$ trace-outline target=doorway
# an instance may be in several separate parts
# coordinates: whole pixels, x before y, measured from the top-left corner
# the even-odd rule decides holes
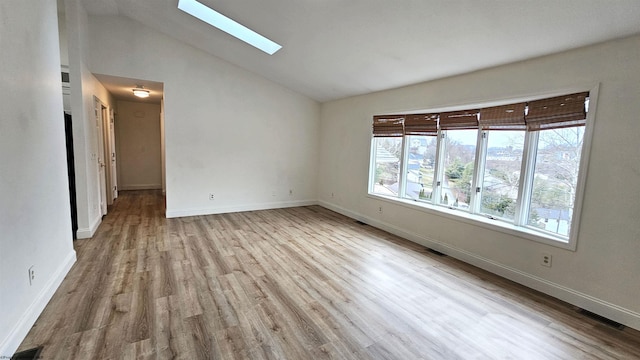
[[[102,118],[102,130],[105,165],[105,191],[106,205],[111,206],[117,197],[117,182],[116,159],[115,140],[114,117],[113,108],[108,108],[101,104]]]
[[[77,213],[76,192],[75,174],[74,153],[73,141],[72,120],[72,116],[65,112],[64,116],[65,126],[65,133],[66,151],[67,159],[68,181],[70,201],[71,218],[73,239],[77,239],[78,221]]]
[[[115,174],[116,160],[115,149],[114,142],[115,144],[113,125],[113,111],[108,108],[101,100],[94,96],[94,108],[96,120],[96,137],[98,140],[98,151],[97,158],[98,165],[99,197],[100,215],[103,216],[107,214],[108,210],[108,206],[113,204],[113,200],[117,197],[117,182],[112,178]]]
[[[110,175],[111,183],[110,183],[112,191],[112,199],[114,200],[118,197],[117,178],[117,169],[116,154],[115,131],[115,116],[113,108],[111,108],[109,115],[110,122],[109,127],[109,142],[110,146],[111,158],[111,171]]]

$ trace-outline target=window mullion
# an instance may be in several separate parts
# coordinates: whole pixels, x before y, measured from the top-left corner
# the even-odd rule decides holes
[[[471,201],[469,211],[474,214],[479,212],[481,200],[481,196],[482,180],[484,172],[486,160],[488,132],[479,129],[478,134],[476,149],[474,172],[472,179],[471,190]]]
[[[376,167],[377,155],[377,141],[376,137],[372,137],[371,142],[370,150],[370,154],[372,154],[372,156],[370,156],[369,173],[369,193],[374,193]]]
[[[436,154],[436,159],[434,172],[434,176],[433,193],[431,201],[434,204],[439,204],[441,197],[442,188],[444,172],[444,158],[445,148],[444,150],[446,133],[441,130],[438,131],[438,136]]]
[[[398,198],[405,198],[406,188],[406,181],[407,165],[408,147],[407,145],[408,141],[406,141],[407,136],[402,136],[401,150],[402,148],[399,167],[398,182]]]
[[[516,205],[515,224],[519,226],[525,226],[528,222],[529,211],[533,188],[535,161],[537,153],[537,148],[539,133],[537,132],[526,132],[525,139],[519,183],[519,190]]]

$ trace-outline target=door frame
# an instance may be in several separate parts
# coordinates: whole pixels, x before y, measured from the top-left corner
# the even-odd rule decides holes
[[[111,205],[118,196],[117,179],[117,159],[116,155],[115,132],[115,113],[113,107],[108,108],[108,122],[106,128],[106,140],[108,145],[109,163],[109,177],[108,175],[109,183],[108,192],[110,201],[108,201],[108,205]]]
[[[113,109],[107,106],[103,103],[100,104],[101,110],[101,122],[102,126],[101,128],[103,152],[103,162],[105,170],[105,186],[104,193],[107,206],[112,206],[114,199],[118,196],[114,196],[116,184],[113,180],[113,163],[115,163],[115,150],[111,143],[114,140],[112,131],[113,129]]]
[[[96,161],[98,181],[98,200],[100,215],[102,216],[106,215],[108,210],[106,198],[108,200],[107,191],[107,169],[105,158],[104,124],[103,121],[103,110],[106,106],[98,97],[94,95],[94,111],[97,142],[97,157]]]

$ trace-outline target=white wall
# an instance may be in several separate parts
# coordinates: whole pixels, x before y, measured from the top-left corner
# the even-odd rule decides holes
[[[123,17],[89,17],[90,40],[91,44],[89,66],[92,72],[130,78],[147,79],[164,83],[164,99],[167,211],[168,217],[309,204],[316,200],[319,117],[319,104],[308,98],[169,37]],[[214,193],[215,200],[209,200],[209,193]],[[267,56],[257,51],[255,56]]]
[[[65,18],[64,9],[59,9],[58,16],[58,25],[59,41],[60,59],[61,65],[69,66],[68,50],[67,39],[66,20]]]
[[[161,106],[160,121],[161,155],[161,164],[162,190],[163,194],[166,194],[166,175],[165,144],[165,134],[164,103],[164,98],[159,106]]]
[[[0,53],[0,107],[2,111],[0,118],[0,332],[0,357],[9,358],[26,335],[75,260],[72,240],[66,160],[63,109],[61,88],[56,5],[55,0],[39,1],[3,0],[0,4],[0,14],[11,14],[0,19],[0,48],[6,49]],[[33,264],[36,277],[29,286],[28,268]]]
[[[76,182],[76,198],[78,214],[77,238],[89,238],[94,234],[101,221],[100,200],[99,163],[99,139],[100,133],[95,120],[94,101],[94,95],[110,109],[116,104],[111,95],[93,75],[86,64],[87,55],[90,50],[88,35],[88,16],[80,0],[65,0],[65,13],[68,54],[70,70],[71,102],[73,129]]]
[[[68,48],[67,42],[66,21],[64,11],[64,2],[59,0],[58,3],[61,4],[62,8],[58,7],[58,22],[59,42],[60,58],[61,66],[65,67],[65,68],[68,73],[69,69]],[[63,88],[63,107],[66,113],[71,113],[70,92],[69,83]]]
[[[640,212],[640,149],[638,145],[640,100],[640,38],[637,36],[564,53],[418,85],[330,102],[322,105],[319,199],[323,205],[448,253],[484,268],[640,329],[640,224],[637,217]],[[577,251],[565,250],[383,201],[367,196],[367,187],[372,115],[473,104],[556,92],[583,86],[587,89],[600,82],[595,125]],[[553,268],[546,268],[538,264],[542,252],[553,254]],[[378,213],[378,206],[384,206],[383,214]]]
[[[118,190],[162,189],[161,130],[160,118],[161,108],[160,104],[147,104],[139,102],[117,101],[117,113],[115,126],[116,130],[118,177]]]

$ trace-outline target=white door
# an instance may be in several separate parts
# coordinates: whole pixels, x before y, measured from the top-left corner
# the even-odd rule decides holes
[[[115,128],[114,113],[112,107],[109,111],[109,119],[110,117],[109,126],[109,139],[110,147],[109,145],[110,153],[110,164],[111,186],[110,188],[112,199],[116,199],[118,197],[117,184],[117,170],[115,139]]]
[[[102,109],[102,104],[98,99],[94,97],[94,109],[96,128],[96,137],[98,141],[97,148],[97,163],[99,187],[99,199],[100,213],[102,216],[107,214],[106,189],[106,168],[104,146],[103,136]]]

